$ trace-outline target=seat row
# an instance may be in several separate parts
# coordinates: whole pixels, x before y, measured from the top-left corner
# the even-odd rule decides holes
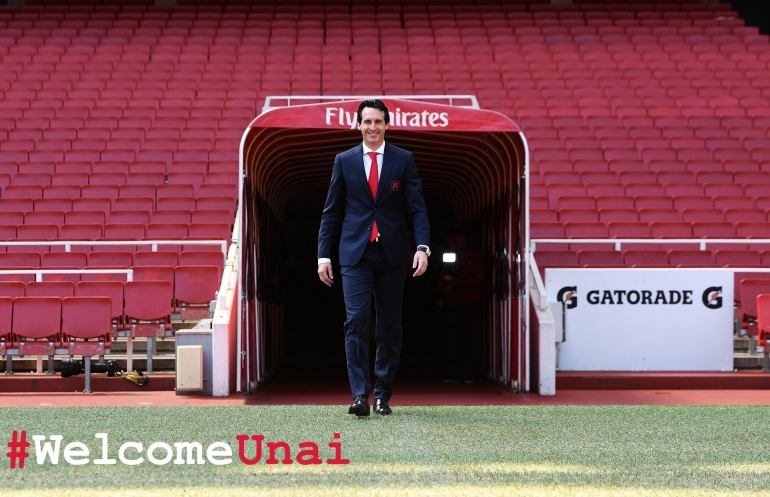
[[[102,211],[81,211],[63,210],[72,208],[72,203],[67,199],[37,199],[41,200],[55,200],[55,202],[38,202],[36,206],[37,210],[24,212],[16,211],[0,211],[4,213],[0,221],[0,225],[13,225],[54,224],[60,229],[66,224],[95,224],[103,227],[107,224],[115,224],[136,223],[143,224],[149,229],[149,224],[183,224],[187,226],[193,223],[233,223],[233,212],[232,207],[229,203],[221,209],[201,209],[192,211],[180,210],[158,210],[152,211],[151,199],[140,199],[134,202],[113,206],[113,210],[107,215]]]
[[[192,27],[158,28],[94,28],[82,27],[16,28],[0,25],[4,36],[17,38],[56,37],[62,44],[63,39],[93,38],[103,42],[109,38],[124,38],[128,43],[137,42],[146,43],[152,38],[158,40],[178,38],[192,43],[201,39],[208,39],[213,43],[238,44],[245,40],[261,38],[265,41],[274,42],[284,38],[298,42],[314,38],[322,44],[377,44],[379,36],[388,41],[402,40],[409,44],[432,44],[443,37],[454,37],[471,42],[495,42],[498,36],[515,36],[520,42],[599,42],[722,43],[749,43],[763,39],[756,29],[746,29],[741,22],[737,27],[712,20],[702,22],[683,19],[660,19],[637,21],[624,19],[588,20],[582,23],[577,20],[550,22],[520,20],[516,19],[506,22],[468,23],[447,22],[427,23],[402,29],[400,25],[370,24],[368,28],[364,26],[332,28],[285,29],[255,28],[198,28]],[[653,28],[663,31],[672,31],[676,34],[651,34]]]
[[[121,251],[116,247],[117,251],[86,251],[81,251],[74,247],[72,252],[46,252],[41,254],[36,252],[0,252],[0,268],[7,269],[19,268],[42,269],[66,267],[84,269],[88,267],[96,268],[100,267],[131,268],[135,266],[168,266],[174,268],[180,265],[203,265],[218,266],[221,275],[224,271],[224,257],[221,252],[213,251],[185,250],[181,252],[159,248],[158,252],[140,250],[135,252],[129,251]],[[34,275],[6,275],[4,281],[20,281],[27,282],[34,281]],[[49,275],[43,275],[43,279],[50,279]],[[125,281],[125,277],[121,276],[118,280]]]
[[[127,185],[145,185],[160,186],[165,184],[174,185],[191,185],[193,189],[193,196],[197,196],[202,185],[234,185],[238,183],[237,173],[220,173],[216,172],[202,173],[188,171],[182,172],[172,172],[167,175],[162,172],[157,172],[134,172],[127,175],[121,172],[108,172],[89,173],[85,176],[59,178],[56,184],[66,184],[75,180],[86,180],[79,186],[100,186],[121,187]],[[46,187],[54,184],[53,176],[61,173],[25,172],[12,175],[0,173],[0,187],[4,190],[9,187],[26,186],[33,186]]]
[[[131,320],[123,318],[133,316],[141,319],[146,313],[125,310],[134,308],[124,297],[123,289],[128,288],[137,283],[159,283],[155,285],[138,285],[150,289],[151,295],[143,300],[160,299],[158,303],[152,304],[157,308],[159,304],[164,311],[164,323],[170,326],[170,315],[174,312],[182,312],[182,319],[200,315],[208,315],[209,304],[214,298],[219,286],[219,268],[215,265],[179,265],[175,267],[169,266],[133,266],[133,281],[121,281],[113,279],[91,278],[89,273],[80,273],[84,278],[71,280],[65,279],[45,281],[0,281],[0,297],[36,297],[51,296],[62,298],[76,296],[109,296],[114,304],[110,314],[113,321],[114,332],[130,328]],[[60,276],[78,276],[77,272],[69,275],[65,273]],[[6,270],[14,268],[2,268]],[[87,270],[92,268],[81,268]]]
[[[76,283],[69,281],[32,282],[25,285],[20,282],[0,282],[1,291],[16,299],[41,298],[64,299],[76,296],[93,296],[105,298],[111,304],[109,314],[109,325],[103,329],[103,334],[108,334],[114,338],[120,336],[128,337],[129,370],[133,351],[132,339],[138,337],[148,337],[148,372],[152,372],[152,343],[155,338],[173,335],[171,319],[174,312],[179,312],[181,319],[199,319],[210,316],[210,302],[215,298],[218,287],[218,268],[214,266],[179,266],[175,269],[168,267],[155,267],[135,272],[136,276],[144,279],[137,281],[80,281]],[[49,372],[52,371],[53,352],[50,346],[39,345],[35,355],[49,355]],[[7,369],[11,366],[7,360]]]
[[[755,250],[739,250],[719,249],[713,252],[708,250],[673,249],[668,251],[645,248],[647,246],[637,246],[633,249],[627,249],[623,251],[607,250],[548,250],[547,246],[535,251],[535,257],[538,265],[543,267],[564,266],[581,266],[603,264],[619,265],[630,267],[656,265],[664,266],[695,265],[699,264],[708,267],[716,266],[723,267],[765,267],[770,266],[770,250],[759,251]]]
[[[82,355],[88,364],[92,355],[104,356],[109,353],[113,337],[128,336],[129,363],[133,353],[132,337],[148,337],[148,372],[152,372],[152,346],[155,338],[171,334],[171,316],[175,305],[179,305],[182,319],[193,315],[198,318],[209,315],[209,303],[215,296],[218,280],[214,280],[219,269],[214,266],[179,266],[173,273],[174,281],[154,279],[122,283],[115,281],[82,281],[76,284],[68,281],[31,283],[26,286],[24,296],[19,294],[23,284],[2,283],[6,287],[6,293],[15,292],[16,297],[0,297],[0,355],[6,356],[6,372],[12,372],[12,362],[8,356],[48,355],[49,374],[53,372],[53,359],[55,355]],[[86,376],[86,393],[90,388],[90,378]],[[63,312],[66,313],[66,328],[62,322]]]
[[[92,149],[48,150],[7,150],[0,153],[0,162],[14,162],[18,163],[29,161],[69,162],[88,162],[93,163],[101,161],[162,161],[169,165],[174,161],[220,161],[225,160],[232,161],[237,160],[237,149],[175,149],[169,147],[176,144],[170,142],[166,148],[151,148],[136,150],[106,150]],[[5,110],[0,110],[0,118],[7,116]],[[104,124],[111,128],[115,127],[113,122]],[[186,112],[184,117],[190,117]]]
[[[12,225],[0,225],[0,241],[9,242],[17,241],[21,242],[70,241],[104,241],[115,240],[119,241],[142,240],[229,240],[232,232],[230,223],[224,223],[151,223],[147,225],[139,223],[108,223],[103,226],[96,224],[64,224],[60,227],[54,224]],[[20,248],[24,251],[30,250],[45,251],[50,250],[48,245]],[[19,251],[20,247],[7,247],[15,251]],[[0,246],[0,251],[5,247]]]
[[[500,12],[565,13],[579,11],[593,12],[598,11],[666,12],[677,11],[729,11],[731,6],[724,4],[707,4],[683,1],[671,2],[632,2],[628,3],[602,2],[594,0],[577,0],[572,4],[554,4],[541,0],[533,0],[526,2],[513,2],[493,3],[462,1],[417,0],[404,5],[394,4],[377,5],[355,2],[350,6],[331,0],[316,2],[312,5],[288,4],[278,1],[263,1],[256,4],[247,1],[207,4],[194,0],[180,0],[177,5],[161,5],[146,1],[114,1],[107,4],[94,4],[75,2],[53,2],[49,0],[29,0],[28,4],[8,6],[7,11],[17,16],[30,16],[48,13],[69,13],[81,15],[107,16],[119,13],[138,15],[148,18],[183,18],[187,19],[232,18],[259,17],[265,15],[282,19],[311,19],[329,17],[346,16],[351,12],[358,13],[365,12],[385,17],[403,14],[414,15],[428,12],[434,15],[474,14],[481,15]]]
[[[6,366],[6,374],[12,374],[12,356],[38,356],[47,355],[49,359],[49,373],[53,373],[53,357],[58,354],[71,357],[82,355],[87,363],[84,393],[90,393],[90,359],[94,354],[101,358],[110,353],[112,340],[111,329],[111,300],[105,297],[81,296],[64,298],[45,296],[43,297],[20,297],[16,298],[0,297],[0,356],[5,356]]]
[[[531,222],[530,227],[530,238],[662,238],[731,238],[735,237],[744,238],[770,238],[770,224],[765,221],[752,222],[748,221],[729,222],[699,221],[690,222],[678,221],[659,221],[627,221],[587,222],[572,221],[563,223],[559,222]]]
[[[639,162],[628,164],[640,166],[636,168],[629,167],[625,170],[581,170],[564,169],[569,161],[539,161],[540,171],[530,177],[530,183],[542,183],[549,187],[559,188],[559,184],[575,185],[580,184],[589,185],[612,184],[616,187],[634,184],[661,184],[665,189],[673,185],[689,184],[692,188],[700,189],[701,193],[705,192],[703,184],[720,185],[730,184],[727,188],[731,191],[743,191],[743,184],[770,183],[770,170],[755,171],[751,168],[756,165],[763,166],[765,161],[724,161],[724,170],[714,168],[706,169],[707,164],[702,162],[703,170],[695,172],[678,170],[674,167],[674,163],[661,164],[660,170],[646,170]],[[582,166],[589,164],[577,163]],[[766,163],[770,167],[770,160]]]
[[[556,200],[556,212],[567,209],[590,209],[594,210],[615,209],[671,208],[675,207],[680,210],[687,208],[716,208],[724,210],[731,209],[756,209],[764,212],[770,209],[770,196],[751,196],[759,191],[752,189],[747,193],[743,191],[743,185],[712,183],[704,185],[688,183],[669,183],[664,185],[666,196],[659,195],[653,196],[640,196],[632,197],[620,194],[612,195],[602,195],[591,192],[591,196],[579,196],[559,195]],[[530,197],[530,206],[532,210],[553,210],[548,208],[548,198],[543,196]]]
[[[751,198],[765,197],[768,193],[767,186],[770,175],[763,173],[735,172],[737,173],[711,171],[698,174],[696,183],[669,183],[665,185],[652,182],[614,183],[554,183],[547,185],[540,183],[530,183],[530,196],[535,197],[547,197],[551,208],[557,208],[559,198],[588,196],[592,197],[611,196],[648,197],[705,196],[705,188],[710,186],[711,195],[715,196],[726,195],[744,195]],[[644,207],[672,207],[670,201],[668,206],[657,204]],[[735,177],[742,180],[733,183]]]
[[[196,196],[194,185],[190,184],[161,184],[157,186],[150,184],[116,185],[83,185],[80,189],[80,199],[94,198],[115,200],[119,198],[132,198],[151,199],[157,206],[160,199],[169,198],[227,198],[236,199],[238,195],[236,184],[231,183],[227,184],[213,183],[200,185]],[[32,201],[44,198],[44,192],[65,191],[73,194],[72,186],[79,188],[75,185],[10,185],[3,188],[0,198],[4,200],[27,200]],[[213,174],[225,174],[228,179],[231,175],[225,173],[209,173]],[[77,197],[73,197],[73,203],[79,199]],[[55,196],[49,196],[45,198],[60,198]]]
[[[149,212],[151,221],[156,222],[181,222],[178,213],[172,216],[160,213],[167,211],[186,211],[191,218],[193,211],[227,210],[233,215],[236,201],[233,197],[160,197],[155,205],[154,199],[142,197],[80,197],[80,187],[73,185],[55,186],[44,188],[44,197],[32,199],[26,198],[8,198],[0,199],[0,212],[17,213],[9,217],[8,224],[23,224],[23,218],[18,217],[19,212],[23,216],[32,211],[59,211],[65,214],[65,222],[102,224],[109,219],[109,211],[141,210]],[[104,216],[88,217],[87,211],[101,212]],[[0,217],[0,224],[6,222]]]
[[[696,222],[719,222],[726,221],[730,223],[743,222],[768,222],[768,210],[762,210],[750,208],[740,208],[716,209],[712,207],[702,208],[681,208],[675,209],[670,208],[660,209],[643,208],[638,210],[630,208],[622,209],[611,208],[603,209],[590,208],[584,209],[561,209],[557,210],[545,209],[531,209],[529,219],[533,222],[559,222],[563,223],[572,222],[638,222],[673,221]],[[710,199],[699,197],[691,198],[693,204],[702,203],[710,203]],[[661,197],[666,199],[670,203],[670,198]],[[737,199],[745,200],[744,196]]]

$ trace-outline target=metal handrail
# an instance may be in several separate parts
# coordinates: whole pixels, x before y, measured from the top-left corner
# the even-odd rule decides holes
[[[294,105],[301,105],[310,101],[314,103],[321,101],[339,101],[358,100],[372,98],[371,96],[351,95],[339,95],[333,96],[329,95],[309,96],[290,96],[267,96],[263,107],[262,112],[266,112],[275,108],[288,107],[292,106],[292,100],[302,102]],[[438,100],[449,100],[449,105],[454,107],[454,100],[470,100],[471,105],[457,105],[455,106],[476,109],[480,109],[476,95],[387,95],[380,97],[390,99],[427,101]],[[285,100],[288,104],[284,106],[272,104],[273,100]]]
[[[547,294],[535,258],[534,253],[530,252],[529,270],[530,270],[537,292],[533,294],[535,302],[534,302],[540,310],[546,310],[548,307],[548,303]]]

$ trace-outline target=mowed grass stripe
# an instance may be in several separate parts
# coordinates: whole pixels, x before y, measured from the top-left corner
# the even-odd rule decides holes
[[[0,410],[0,434],[4,455],[13,430],[27,430],[30,443],[32,434],[63,434],[63,445],[76,440],[89,445],[92,460],[100,456],[102,443],[93,434],[109,433],[111,458],[117,458],[118,447],[126,441],[142,442],[145,449],[153,442],[199,441],[205,446],[216,441],[227,441],[234,451],[234,462],[229,466],[199,465],[153,465],[146,461],[141,466],[70,466],[61,459],[59,465],[36,465],[34,449],[23,470],[11,470],[5,457],[0,495],[122,495],[240,495],[257,492],[261,495],[350,495],[350,487],[398,495],[770,495],[770,406],[592,406],[396,407],[393,417],[361,419],[347,416],[345,406],[258,406],[230,407],[45,408]],[[342,456],[351,460],[350,465],[267,465],[264,445],[262,461],[250,467],[237,460],[237,434],[263,434],[266,441],[287,441],[295,458],[300,441],[317,442],[321,459],[333,458],[333,432],[341,432]],[[247,456],[254,456],[253,442],[248,445]]]

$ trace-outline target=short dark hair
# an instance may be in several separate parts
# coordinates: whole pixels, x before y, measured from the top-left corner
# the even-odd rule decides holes
[[[359,107],[357,113],[357,122],[359,125],[362,121],[362,112],[364,108],[375,108],[381,110],[384,114],[384,118],[385,124],[389,124],[390,118],[388,109],[382,101],[378,99],[369,99],[362,102]]]

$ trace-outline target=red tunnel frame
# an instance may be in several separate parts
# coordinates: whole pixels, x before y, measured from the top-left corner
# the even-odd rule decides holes
[[[518,391],[529,391],[529,339],[526,324],[528,313],[528,211],[526,196],[529,156],[523,132],[511,119],[497,112],[409,100],[381,97],[392,115],[386,140],[413,152],[425,191],[439,191],[454,206],[457,223],[473,221],[484,223],[483,251],[491,260],[491,301],[486,302],[485,317],[491,326],[491,335],[485,344],[487,357],[485,374],[491,379]],[[237,352],[240,358],[236,383],[237,391],[253,391],[262,384],[280,359],[282,311],[271,290],[278,277],[274,259],[283,211],[290,199],[300,193],[327,189],[335,154],[359,144],[361,137],[356,127],[356,112],[361,100],[347,100],[276,108],[266,111],[252,121],[242,137],[240,152],[241,175],[240,180],[239,286],[240,304],[238,309]]]

